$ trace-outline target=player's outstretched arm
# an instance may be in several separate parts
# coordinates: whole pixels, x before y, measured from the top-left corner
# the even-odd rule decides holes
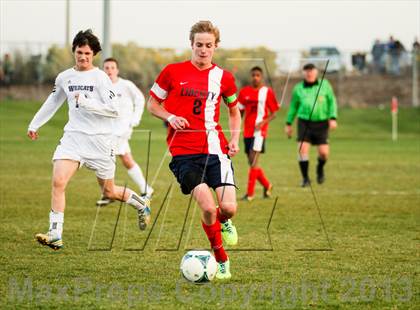
[[[115,94],[112,84],[108,77],[104,72],[103,74],[101,83],[99,86],[99,92],[102,99],[90,98],[86,97],[83,93],[76,94],[76,101],[78,105],[86,110],[98,115],[113,118],[117,118],[119,115],[119,111]]]
[[[189,122],[185,118],[174,115],[168,112],[161,104],[161,103],[152,96],[151,96],[148,101],[147,107],[149,112],[156,117],[168,122],[173,129],[177,130],[181,130],[189,127],[190,126]]]
[[[241,114],[239,109],[237,105],[233,105],[235,106],[229,107],[229,127],[231,135],[230,141],[229,144],[229,156],[233,156],[240,151],[239,150],[239,140],[240,136],[241,120]]]
[[[336,122],[337,116],[337,103],[335,95],[330,83],[327,84],[328,88],[327,99],[329,114],[329,128],[333,130],[337,128],[337,120]]]
[[[52,92],[44,103],[35,115],[34,117],[29,125],[27,135],[32,140],[36,140],[38,137],[38,129],[46,123],[48,122],[61,106],[64,102],[66,98],[65,92],[62,89],[58,84],[56,79],[56,84],[54,87]]]
[[[290,104],[289,110],[287,116],[286,124],[285,128],[285,132],[288,138],[290,139],[292,135],[292,126],[291,126],[296,116],[298,110],[299,104],[299,97],[298,95],[296,85],[292,93],[292,98]]]
[[[269,113],[268,117],[264,120],[258,123],[255,127],[256,130],[260,130],[264,125],[270,123],[271,121],[275,119],[277,111],[276,113],[276,111],[272,112],[274,111],[269,111]]]
[[[104,104],[104,102],[95,98],[88,98],[82,93],[75,95],[76,103],[82,108],[86,110],[95,114],[107,117],[113,118],[117,118],[119,115],[118,110],[114,102],[110,103]],[[109,93],[108,96],[113,98],[116,96],[112,93]]]
[[[292,124],[295,118],[298,111],[299,103],[299,97],[298,92],[296,86],[294,87],[292,94],[292,98],[290,103],[289,110],[287,115],[287,119],[286,123],[290,125]]]
[[[129,88],[132,95],[134,105],[134,109],[132,118],[130,124],[131,127],[135,127],[139,125],[144,111],[145,102],[145,98],[143,94],[139,88],[133,83],[129,81]]]

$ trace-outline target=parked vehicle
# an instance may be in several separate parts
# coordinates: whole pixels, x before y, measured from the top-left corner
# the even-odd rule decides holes
[[[309,51],[309,57],[308,62],[313,62],[319,66],[324,66],[326,61],[329,60],[327,71],[329,73],[338,72],[343,68],[342,57],[340,51],[336,47],[328,46],[320,46],[316,47],[311,47]]]

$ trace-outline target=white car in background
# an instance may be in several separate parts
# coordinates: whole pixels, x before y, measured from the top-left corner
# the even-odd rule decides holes
[[[327,59],[329,59],[329,62],[327,70],[328,73],[339,72],[343,67],[342,58],[340,53],[336,47],[326,46],[320,46],[316,47],[311,47],[309,50],[309,57],[305,62],[313,62],[321,70],[326,64]]]

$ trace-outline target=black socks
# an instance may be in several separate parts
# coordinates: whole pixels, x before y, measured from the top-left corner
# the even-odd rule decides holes
[[[324,165],[325,165],[327,160],[319,158],[318,159],[317,172],[317,176],[319,177],[323,177],[324,175]]]
[[[305,161],[299,161],[300,170],[303,178],[304,179],[306,180],[309,179],[308,175],[309,161],[307,160],[303,160]]]

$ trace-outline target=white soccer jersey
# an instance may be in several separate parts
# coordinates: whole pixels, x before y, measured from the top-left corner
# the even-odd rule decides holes
[[[119,117],[115,121],[115,135],[122,137],[128,138],[131,134],[132,127],[135,127],[139,125],[144,109],[145,102],[145,98],[142,92],[138,89],[134,83],[126,79],[118,78],[117,82],[113,84],[116,96],[118,100],[119,113]]]
[[[114,119],[119,116],[118,105],[112,83],[108,76],[101,70],[97,68],[86,71],[78,71],[73,68],[60,72],[56,79],[54,88],[52,92],[34,117],[29,126],[29,130],[36,131],[49,120],[61,106],[66,99],[69,107],[68,112],[69,118],[67,123],[64,128],[64,132],[79,132],[90,135],[101,134],[112,134],[114,130]],[[76,104],[76,94],[79,94],[79,100],[80,104]]]

